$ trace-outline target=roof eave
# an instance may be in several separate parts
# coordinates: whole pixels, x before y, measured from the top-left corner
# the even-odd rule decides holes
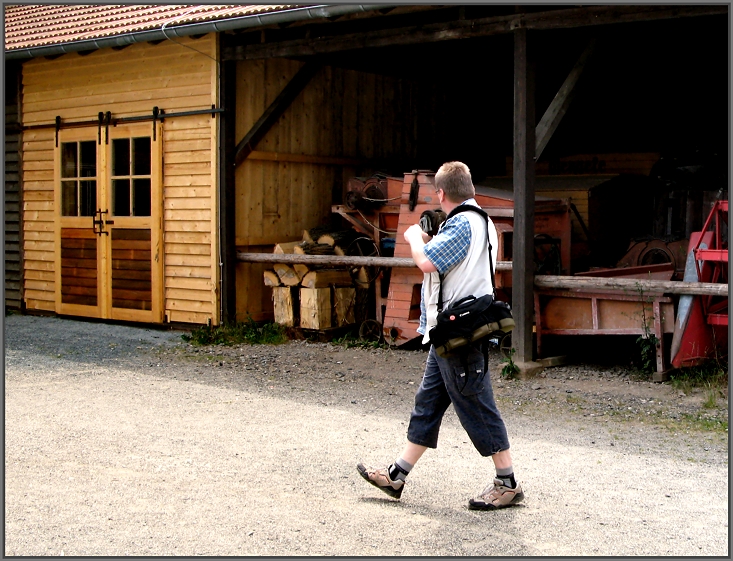
[[[345,5],[319,5],[237,17],[219,20],[166,27],[165,24],[159,28],[101,38],[10,50],[5,51],[5,60],[25,60],[38,57],[59,55],[68,53],[115,47],[121,47],[136,43],[162,40],[170,38],[259,27],[304,21],[310,19],[322,19],[395,7],[399,5],[343,4]]]

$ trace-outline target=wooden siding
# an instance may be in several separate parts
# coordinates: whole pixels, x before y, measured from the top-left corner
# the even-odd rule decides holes
[[[4,260],[5,270],[4,279],[5,283],[4,294],[6,309],[20,309],[22,297],[21,286],[22,281],[21,268],[21,238],[20,205],[21,201],[20,184],[20,134],[17,128],[19,121],[18,78],[19,67],[14,64],[6,63],[5,106],[5,127],[4,156],[5,160],[4,177],[5,184],[4,197],[4,221],[5,233]]]
[[[182,38],[157,44],[135,44],[121,50],[102,49],[83,56],[72,52],[52,61],[44,58],[27,61],[23,67],[23,125],[52,123],[58,114],[65,121],[96,120],[99,112],[111,111],[113,118],[150,115],[155,105],[167,113],[203,109],[217,103],[217,63],[217,40],[214,33],[198,39]],[[218,118],[201,115],[167,118],[163,124],[163,205],[164,309],[167,320],[173,322],[218,323],[217,287],[218,283],[216,209],[216,134]],[[29,309],[54,310],[54,222],[57,211],[53,206],[55,134],[52,128],[26,131],[23,138],[23,173],[25,250],[26,304]]]
[[[256,152],[235,169],[236,224],[235,237],[238,251],[271,252],[275,243],[300,239],[304,230],[329,222],[331,215],[331,204],[340,204],[349,177],[369,175],[381,169],[385,160],[404,162],[404,166],[411,166],[418,154],[418,144],[428,144],[439,133],[431,126],[419,127],[420,120],[432,120],[432,114],[418,100],[436,100],[435,88],[428,84],[332,67],[322,67],[256,147]],[[303,63],[282,59],[237,62],[235,141],[241,140],[299,69]],[[242,318],[249,314],[257,320],[272,317],[271,290],[263,285],[261,265],[239,264],[237,268],[237,317]],[[422,139],[418,130],[428,131]],[[397,169],[401,173],[410,169]]]

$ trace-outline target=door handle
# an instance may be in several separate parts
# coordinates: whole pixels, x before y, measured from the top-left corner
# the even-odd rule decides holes
[[[104,230],[105,222],[103,219],[102,215],[108,213],[108,210],[103,211],[99,208],[96,213],[98,217],[93,218],[93,229],[96,235],[100,236],[103,234],[109,235],[108,231]],[[99,230],[97,230],[97,226],[99,226]]]

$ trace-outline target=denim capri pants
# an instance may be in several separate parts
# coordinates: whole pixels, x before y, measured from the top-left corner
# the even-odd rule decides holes
[[[441,422],[448,407],[452,402],[459,419],[475,447],[482,456],[490,456],[510,448],[506,428],[495,402],[488,369],[484,372],[484,361],[483,352],[469,345],[465,362],[461,357],[440,358],[432,345],[428,355],[423,379],[415,395],[415,403],[410,419],[407,435],[408,442],[436,449]]]

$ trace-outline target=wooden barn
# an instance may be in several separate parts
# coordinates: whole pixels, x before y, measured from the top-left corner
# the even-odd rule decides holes
[[[573,240],[584,236],[577,220],[587,220],[589,188],[629,170],[648,173],[658,155],[690,149],[698,140],[727,157],[728,5],[721,2],[702,5],[447,5],[5,5],[5,306],[29,312],[153,323],[217,324],[230,319],[272,318],[272,292],[262,281],[265,264],[240,260],[238,254],[271,253],[275,244],[300,239],[305,228],[342,223],[331,207],[342,203],[349,179],[382,172],[399,177],[416,169],[433,170],[449,159],[465,160],[477,181],[514,190],[514,305],[519,341],[531,341],[532,290],[531,249],[535,193],[574,199],[580,211],[573,216]]]

